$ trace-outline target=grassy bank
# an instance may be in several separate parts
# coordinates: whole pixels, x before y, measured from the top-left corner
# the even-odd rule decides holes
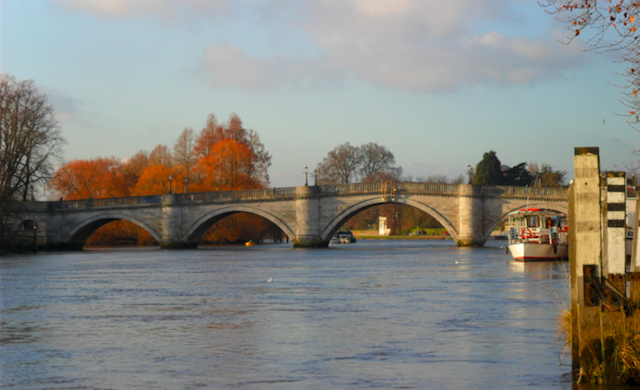
[[[623,312],[606,312],[602,313],[597,309],[590,310],[588,314],[582,313],[578,329],[579,329],[580,358],[581,366],[577,375],[577,383],[583,383],[636,386],[640,385],[640,312],[637,308],[633,314],[627,317]],[[571,348],[571,314],[569,310],[564,310],[560,315],[560,328],[562,333],[566,335],[567,350]]]

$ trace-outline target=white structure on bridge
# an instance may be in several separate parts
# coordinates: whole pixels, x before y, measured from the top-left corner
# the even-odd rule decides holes
[[[38,245],[53,250],[80,250],[91,234],[104,224],[117,220],[127,220],[147,230],[158,242],[162,248],[195,248],[203,234],[219,220],[234,213],[245,212],[261,216],[278,226],[292,241],[294,247],[326,247],[334,233],[351,217],[368,208],[387,203],[403,204],[417,208],[433,216],[450,234],[458,246],[476,246],[483,245],[495,227],[506,219],[507,214],[522,207],[534,207],[554,210],[567,214],[566,188],[512,187],[498,187],[396,182],[332,185],[185,194],[175,194],[118,198],[51,202],[21,203],[21,211],[15,214],[10,224],[10,235],[35,223]]]

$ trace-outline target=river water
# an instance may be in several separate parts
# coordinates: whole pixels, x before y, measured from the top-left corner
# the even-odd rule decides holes
[[[515,263],[495,241],[484,248],[456,248],[451,241],[371,241],[319,250],[294,249],[287,245],[207,248],[181,251],[131,250],[90,251],[0,257],[0,388],[12,389],[413,389],[571,389],[569,356],[562,357],[563,343],[557,332],[557,314],[568,302],[567,263]]]

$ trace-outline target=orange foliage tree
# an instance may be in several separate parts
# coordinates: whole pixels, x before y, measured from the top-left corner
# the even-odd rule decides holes
[[[130,158],[128,158],[121,168],[122,172],[127,188],[133,189],[137,184],[139,180],[143,173],[150,164],[149,159],[149,153],[145,151],[141,150]]]
[[[122,174],[120,161],[114,157],[104,158],[98,157],[90,160],[74,160],[59,169],[56,175],[50,182],[50,186],[65,198],[71,200],[76,199],[99,198],[129,196],[129,189]]]
[[[174,193],[179,192],[179,186],[182,180],[182,175],[174,169],[172,171],[168,166],[157,164],[148,167],[143,173],[139,179],[133,191],[133,195],[156,195],[169,193],[170,187],[169,178],[170,174],[172,178],[172,192]]]
[[[260,188],[261,184],[259,178],[253,177],[251,168],[253,155],[247,146],[232,139],[224,139],[216,144],[211,150],[209,156],[201,158],[195,168],[196,172],[200,172],[204,178],[201,187],[204,190],[222,191],[255,188]]]

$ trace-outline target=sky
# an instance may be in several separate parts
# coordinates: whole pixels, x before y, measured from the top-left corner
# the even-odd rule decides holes
[[[211,112],[222,122],[235,112],[247,128],[255,130],[272,156],[271,187],[304,185],[304,166],[312,171],[328,152],[347,141],[356,146],[372,142],[388,147],[407,176],[445,175],[451,178],[466,174],[468,165],[476,166],[486,151],[495,150],[502,163],[511,166],[524,162],[546,163],[573,176],[574,146],[599,146],[603,170],[628,170],[637,166],[638,157],[632,153],[640,139],[640,133],[628,126],[620,88],[624,66],[616,61],[616,53],[602,54],[585,50],[583,42],[561,43],[567,35],[562,24],[531,0],[0,0],[0,71],[22,80],[34,80],[52,103],[67,143],[64,148],[65,161],[111,156],[126,159],[142,149],[150,151],[160,143],[172,147],[185,127],[200,132]]]

